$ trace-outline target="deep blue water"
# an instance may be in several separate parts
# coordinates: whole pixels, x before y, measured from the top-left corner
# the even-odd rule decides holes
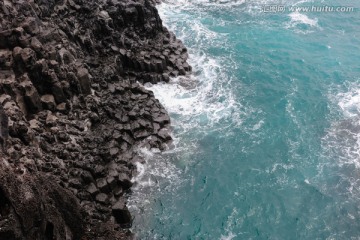
[[[331,13],[291,12],[265,13],[260,10],[268,4],[276,4],[276,1],[241,1],[179,0],[171,0],[158,6],[164,24],[184,42],[190,53],[189,61],[195,70],[189,78],[174,78],[171,83],[149,86],[171,115],[175,142],[171,150],[162,153],[142,149],[138,150],[146,159],[146,164],[138,166],[140,174],[136,179],[137,184],[130,201],[130,208],[136,217],[133,230],[142,239],[360,239],[360,13],[358,9],[350,13]],[[319,5],[360,7],[360,1],[302,1],[286,1],[286,7]]]

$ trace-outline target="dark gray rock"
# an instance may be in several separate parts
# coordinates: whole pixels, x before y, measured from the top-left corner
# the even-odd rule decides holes
[[[51,111],[55,110],[56,106],[55,99],[53,95],[49,94],[45,95],[44,94],[41,98],[42,106],[44,109],[53,110]]]
[[[158,131],[157,135],[165,141],[170,141],[172,138],[171,137],[168,129],[163,128],[159,131]]]
[[[34,113],[35,113],[41,110],[42,108],[41,100],[37,91],[34,86],[29,86],[26,90],[26,92],[24,98],[25,103],[27,106],[29,112]]]
[[[9,136],[8,123],[8,118],[1,104],[0,105],[0,140],[1,150],[4,152],[6,152],[6,144]]]
[[[35,17],[30,17],[26,18],[22,26],[25,31],[30,34],[34,34],[38,33],[39,29],[38,22]]]
[[[105,178],[100,178],[102,179],[97,179],[96,183],[97,187],[101,192],[105,193],[109,193],[111,190],[110,186],[109,185],[109,184]]]
[[[133,183],[131,181],[130,177],[125,173],[120,173],[118,177],[119,183],[122,187],[124,190],[125,188],[125,190],[130,188],[131,187]]]
[[[33,1],[29,4],[25,1],[8,0],[4,6],[0,3],[0,21],[4,28],[0,32],[0,99],[9,122],[0,124],[0,141],[8,143],[7,156],[0,150],[0,158],[5,158],[0,167],[0,176],[7,175],[1,169],[6,161],[8,168],[25,181],[4,182],[4,178],[0,178],[0,187],[7,186],[4,194],[0,194],[0,200],[21,214],[1,215],[5,220],[0,221],[0,240],[7,233],[6,239],[129,239],[131,235],[124,228],[131,226],[132,219],[126,207],[125,192],[130,193],[132,175],[135,171],[136,149],[138,145],[163,149],[164,143],[172,139],[168,133],[170,119],[162,106],[153,94],[138,83],[169,81],[169,75],[186,74],[192,69],[186,62],[188,55],[182,43],[163,26],[153,2],[145,0],[133,1]],[[39,205],[27,205],[22,186],[28,187]],[[24,218],[27,208],[41,214],[42,221],[37,221],[39,215],[30,212],[31,218]],[[35,180],[42,174],[46,174],[47,182]],[[40,222],[40,226],[33,227],[33,221]],[[88,228],[85,233],[82,228],[83,223]],[[7,124],[9,135],[4,132]],[[7,220],[10,224],[2,226]],[[32,229],[29,234],[25,229]],[[85,214],[79,217],[78,212]],[[6,196],[4,202],[1,195]],[[63,192],[64,188],[71,191]]]
[[[62,84],[60,82],[56,82],[52,84],[51,91],[55,99],[56,103],[61,103],[66,101],[66,98],[64,93]]]
[[[115,189],[116,185],[117,187],[117,181],[115,177],[113,176],[109,176],[109,178],[108,176],[106,180],[108,184],[108,185],[112,190]]]
[[[137,139],[142,139],[147,137],[151,135],[153,133],[146,129],[139,129],[137,130],[133,133],[134,138]]]
[[[121,200],[117,201],[112,207],[112,213],[115,218],[116,222],[120,224],[124,227],[128,227],[130,228],[132,224],[132,220],[131,215],[129,211],[126,206],[125,201]]]
[[[78,68],[77,75],[78,79],[81,89],[82,93],[86,95],[91,93],[91,90],[90,85],[91,87],[90,79],[90,75],[87,69],[85,68],[80,68],[79,70]]]
[[[42,44],[36,37],[32,37],[31,39],[31,43],[30,44],[32,49],[36,51],[34,52],[38,52],[40,53],[42,49],[43,45]]]
[[[96,184],[92,183],[87,187],[87,191],[93,196],[96,196],[99,192],[99,191],[95,185]]]
[[[109,202],[108,196],[107,195],[103,193],[98,193],[100,194],[97,194],[95,198],[98,203],[104,204],[108,204]]]
[[[59,186],[53,178],[40,173],[33,173],[17,172],[0,164],[0,205],[1,209],[0,236],[1,239],[22,239],[26,240],[35,239],[67,239],[71,234],[73,239],[80,239],[84,232],[83,217],[79,211],[80,207],[76,199],[72,193]],[[51,238],[43,238],[39,236],[46,236]]]

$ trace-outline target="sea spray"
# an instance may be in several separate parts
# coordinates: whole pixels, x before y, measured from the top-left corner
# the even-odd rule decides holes
[[[170,1],[159,6],[159,12],[166,25],[180,37],[189,49],[193,75],[172,79],[169,84],[147,85],[156,95],[171,115],[175,147],[163,153],[150,154],[151,158],[144,165],[145,170],[142,178],[155,184],[137,195],[139,202],[147,202],[148,206],[140,210],[146,218],[136,220],[135,232],[143,239],[339,239],[357,238],[360,234],[358,203],[359,199],[358,144],[358,100],[356,84],[358,80],[359,70],[355,63],[359,61],[359,34],[356,30],[360,19],[351,13],[343,15],[331,13],[323,14],[288,12],[274,14],[262,12],[265,5],[278,4],[278,1],[235,1],[231,4],[218,1],[200,1]],[[314,1],[286,1],[285,6],[301,6],[314,3]],[[152,172],[152,166],[158,161],[167,162],[156,170],[166,174],[161,177],[153,177],[161,174]]]

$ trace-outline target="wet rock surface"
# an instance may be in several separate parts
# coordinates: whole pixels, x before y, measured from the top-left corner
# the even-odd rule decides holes
[[[135,162],[139,160],[136,149],[141,147],[165,149],[171,141],[169,116],[152,92],[143,88],[141,83],[169,81],[169,76],[185,75],[192,70],[187,63],[187,50],[179,40],[163,26],[153,2],[147,0],[133,1],[93,1],[71,0],[48,1],[38,0],[25,1],[5,0],[0,3],[0,235],[0,239],[132,239],[132,234],[128,231],[133,219],[126,206],[126,196],[131,193],[132,177],[136,173]]]

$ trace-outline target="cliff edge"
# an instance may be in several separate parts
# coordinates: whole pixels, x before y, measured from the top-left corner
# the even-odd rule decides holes
[[[126,195],[131,191],[132,177],[136,172],[135,163],[143,160],[136,154],[136,148],[141,147],[165,149],[172,139],[169,133],[170,117],[151,91],[144,89],[141,83],[169,81],[169,77],[188,74],[192,69],[187,63],[187,50],[179,40],[163,26],[153,2],[146,0],[133,1],[101,0],[88,1],[80,0],[2,0],[0,5],[0,238],[5,240],[19,239],[23,240],[46,239],[66,240],[89,239],[132,239],[132,234],[128,231],[133,219],[126,206]]]

